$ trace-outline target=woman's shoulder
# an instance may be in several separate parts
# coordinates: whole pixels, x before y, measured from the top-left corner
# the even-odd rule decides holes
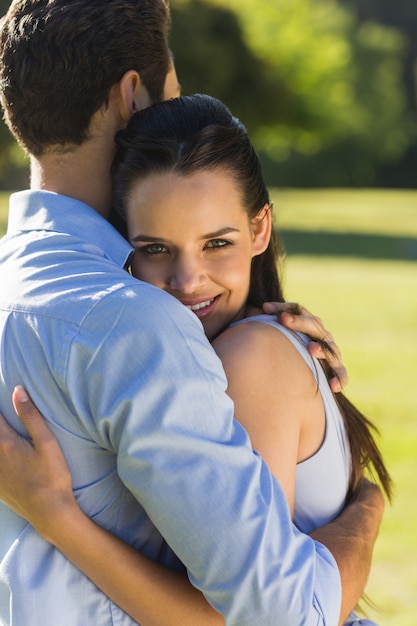
[[[249,348],[251,351],[251,356],[271,345],[282,341],[283,335],[277,331],[276,326],[264,322],[260,315],[243,319],[225,329],[212,343],[216,351],[232,351],[248,353]]]
[[[302,340],[280,325],[274,316],[261,315],[246,318],[230,326],[213,341],[213,346],[226,369],[237,364],[242,368],[247,364],[252,373],[258,367],[260,372],[272,367],[276,375],[281,367],[287,379],[292,372],[300,376],[300,369],[306,376],[306,381],[311,379],[310,367],[306,367],[306,361],[311,358]]]
[[[222,332],[213,342],[214,348],[225,346],[233,346],[237,349],[242,347],[242,341],[247,346],[249,342],[254,349],[256,349],[265,342],[272,342],[274,345],[291,343],[299,352],[309,354],[307,349],[308,339],[306,336],[288,329],[281,325],[275,316],[264,314],[260,314],[245,318],[234,323]]]

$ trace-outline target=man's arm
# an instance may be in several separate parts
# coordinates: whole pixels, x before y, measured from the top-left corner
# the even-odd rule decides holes
[[[311,537],[325,545],[333,555],[339,568],[342,586],[342,600],[340,624],[342,624],[356,605],[364,590],[370,570],[374,545],[378,534],[384,510],[384,501],[380,488],[364,478],[353,502],[347,506],[339,517],[330,524],[318,529],[311,533]]]

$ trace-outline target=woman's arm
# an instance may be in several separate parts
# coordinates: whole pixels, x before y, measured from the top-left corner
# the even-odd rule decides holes
[[[109,597],[142,626],[196,626],[223,626],[224,618],[209,605],[202,594],[190,584],[187,576],[164,567],[146,558],[133,548],[94,523],[80,509],[73,494],[71,476],[58,442],[46,425],[42,417],[30,401],[23,402],[27,396],[20,387],[13,393],[16,410],[28,431],[31,441],[21,438],[0,415],[0,437],[3,451],[0,467],[0,497],[20,515],[29,521],[44,539],[50,542],[82,571]]]
[[[70,513],[67,509],[61,520],[55,517],[53,530],[43,535],[80,569],[109,597],[142,626],[196,626],[224,626],[224,618],[211,607],[200,592],[192,586],[186,575],[169,569],[143,556],[130,546],[95,524],[84,514],[78,506],[73,506]]]
[[[292,514],[294,510],[294,499],[296,464],[316,452],[322,444],[325,432],[325,416],[321,396],[317,391],[317,383],[310,369],[302,357],[287,338],[273,327],[260,322],[247,322],[228,329],[213,341],[213,346],[221,359],[228,382],[227,392],[234,401],[236,418],[248,432],[253,447],[263,458],[284,489]]]

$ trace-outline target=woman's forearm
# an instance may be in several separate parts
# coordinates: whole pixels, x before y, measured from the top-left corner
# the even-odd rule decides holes
[[[73,507],[72,511],[65,514],[60,522],[55,522],[50,531],[41,531],[45,538],[51,543],[89,578],[111,599],[142,626],[196,626],[224,626],[223,617],[209,605],[202,594],[192,586],[186,575],[169,569],[145,557],[130,546],[94,523],[79,508]]]

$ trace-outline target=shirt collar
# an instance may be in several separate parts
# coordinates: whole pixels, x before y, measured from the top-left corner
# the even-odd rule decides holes
[[[80,201],[70,197],[48,191],[26,190],[12,194],[10,198],[10,206],[7,232],[8,236],[17,231],[43,230],[64,233],[83,240],[101,250],[102,254],[121,267],[125,268],[132,253],[132,248],[128,243],[114,228],[110,223],[91,207]]]

